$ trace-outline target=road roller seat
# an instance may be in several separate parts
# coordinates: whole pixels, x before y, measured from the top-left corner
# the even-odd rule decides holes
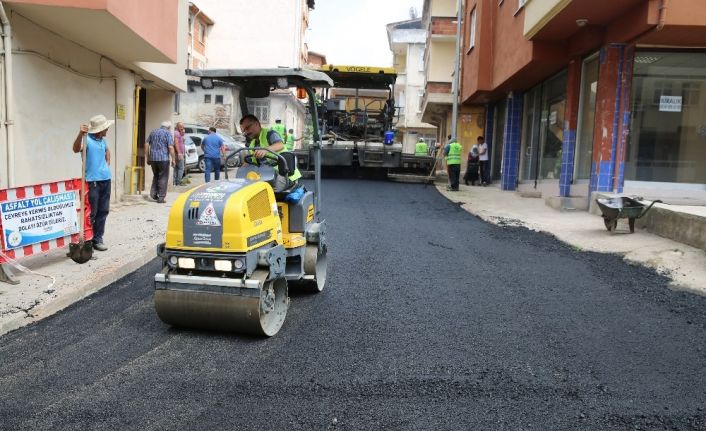
[[[236,173],[236,178],[267,182],[272,188],[276,196],[282,195],[286,195],[296,187],[297,183],[289,180],[287,176],[281,174],[279,170],[276,169],[268,164],[263,164],[258,166],[254,165],[248,165],[239,167]]]

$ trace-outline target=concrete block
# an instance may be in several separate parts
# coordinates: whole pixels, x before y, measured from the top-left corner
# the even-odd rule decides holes
[[[587,211],[589,207],[589,201],[587,197],[572,197],[550,196],[545,199],[545,204],[550,207],[562,212],[577,211]]]
[[[520,191],[516,192],[520,197],[527,198],[541,198],[542,196],[542,191],[528,190],[526,191]]]
[[[636,221],[636,227],[646,229],[647,231],[706,251],[706,217],[686,213],[666,207],[653,207],[646,215]]]

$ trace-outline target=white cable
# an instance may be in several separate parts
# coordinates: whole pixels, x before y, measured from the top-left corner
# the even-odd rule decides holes
[[[0,250],[0,257],[2,257],[8,262],[15,268],[22,272],[29,274],[37,275],[42,277],[49,278],[53,281],[46,287],[50,290],[56,282],[56,278],[52,276],[40,273],[32,270],[24,266],[18,262],[14,259],[8,256]]]

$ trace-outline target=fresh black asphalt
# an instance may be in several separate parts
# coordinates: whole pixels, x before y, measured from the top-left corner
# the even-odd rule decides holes
[[[441,196],[433,187],[354,180],[325,180],[323,212],[329,223],[329,275],[327,288],[319,295],[292,291],[290,312],[281,333],[270,339],[171,328],[158,320],[152,305],[152,278],[159,265],[156,261],[59,314],[0,338],[0,429],[231,430],[706,430],[706,298],[669,290],[668,280],[650,270],[626,264],[618,256],[581,252],[545,235],[520,228],[488,225]],[[598,219],[595,235],[607,234]]]

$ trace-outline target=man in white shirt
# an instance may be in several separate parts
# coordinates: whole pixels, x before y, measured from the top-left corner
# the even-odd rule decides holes
[[[489,162],[488,147],[482,135],[477,138],[477,145],[479,153],[480,173],[480,177],[481,185],[486,186],[490,182],[489,177]]]

